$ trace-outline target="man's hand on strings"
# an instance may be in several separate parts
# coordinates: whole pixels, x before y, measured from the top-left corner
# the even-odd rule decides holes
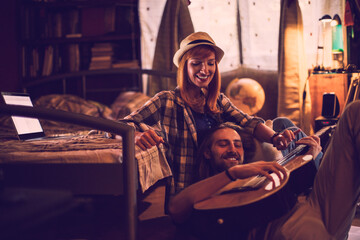
[[[282,181],[287,175],[286,169],[282,166],[276,162],[257,161],[257,162],[250,163],[246,164],[236,165],[230,168],[229,169],[230,174],[237,179],[243,179],[248,178],[254,176],[260,175],[264,176],[275,184],[275,181],[271,173],[275,173],[278,177]]]
[[[304,144],[309,146],[310,147],[307,153],[307,154],[311,154],[313,157],[315,159],[317,155],[321,152],[322,148],[320,144],[320,139],[318,136],[314,135],[313,136],[309,136],[302,138],[295,143],[298,144]]]
[[[295,137],[301,130],[299,129],[293,132],[293,131],[286,129],[280,133],[272,139],[273,146],[277,148],[279,150],[283,150],[287,148],[291,141],[292,141],[296,138]]]

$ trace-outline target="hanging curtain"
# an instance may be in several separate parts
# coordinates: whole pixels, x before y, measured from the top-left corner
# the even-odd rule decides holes
[[[188,7],[190,1],[186,0],[167,0],[158,33],[153,63],[153,70],[169,71],[176,72],[176,67],[172,61],[174,53],[179,49],[179,45],[182,39],[184,39],[189,34],[194,32],[194,28],[191,19]],[[154,77],[149,78],[148,85],[148,95],[152,96],[160,91],[173,89],[177,86],[176,79],[166,78]]]
[[[309,85],[307,81],[307,72],[305,52],[304,48],[303,29],[302,18],[300,8],[297,0],[281,0],[281,6],[280,27],[278,64],[279,68],[278,91],[278,116],[283,116],[290,119],[307,134],[312,134],[313,130],[311,124],[311,102],[309,90]]]

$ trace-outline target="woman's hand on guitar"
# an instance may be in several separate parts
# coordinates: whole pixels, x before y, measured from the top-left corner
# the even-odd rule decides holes
[[[237,165],[232,167],[228,170],[231,175],[232,176],[238,179],[243,179],[259,175],[263,175],[275,184],[275,182],[272,176],[271,177],[271,173],[275,173],[278,177],[278,178],[282,180],[287,174],[287,172],[285,168],[277,163],[278,162],[272,162],[258,161],[253,163]]]
[[[302,144],[306,145],[310,147],[307,153],[307,154],[311,154],[313,157],[314,160],[320,152],[321,152],[322,148],[320,144],[320,139],[318,136],[314,135],[313,136],[309,136],[302,138],[295,143],[298,144]]]
[[[149,149],[150,148],[161,143],[164,143],[164,141],[162,137],[158,136],[158,134],[153,130],[151,129],[144,132],[136,132],[135,135],[135,144],[143,150]]]
[[[296,138],[295,137],[301,130],[299,129],[293,132],[293,131],[286,129],[280,133],[272,139],[273,146],[277,148],[279,150],[283,150],[287,148],[291,141],[292,141]]]

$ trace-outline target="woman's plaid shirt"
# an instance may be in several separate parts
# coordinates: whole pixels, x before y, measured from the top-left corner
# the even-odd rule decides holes
[[[124,120],[134,122],[138,131],[141,131],[140,123],[145,124],[154,130],[165,139],[166,157],[173,174],[173,176],[168,185],[168,190],[170,190],[170,194],[174,194],[193,183],[192,181],[193,177],[197,172],[195,168],[197,165],[195,157],[197,150],[197,136],[194,119],[190,108],[183,100],[180,95],[180,91],[177,87],[174,91],[163,91],[157,94],[140,108],[124,118]],[[226,96],[221,93],[218,99],[218,105],[222,111],[216,118],[223,122],[233,122],[245,128],[249,133],[253,133],[254,129],[259,122],[263,122],[262,119],[250,116],[244,113],[234,106]]]

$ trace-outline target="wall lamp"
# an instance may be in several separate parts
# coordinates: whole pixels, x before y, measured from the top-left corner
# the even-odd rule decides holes
[[[324,23],[329,22],[333,21],[332,20],[331,16],[327,14],[323,16],[318,20]]]
[[[331,26],[334,26],[341,25],[341,20],[338,14],[335,14],[331,22]]]

